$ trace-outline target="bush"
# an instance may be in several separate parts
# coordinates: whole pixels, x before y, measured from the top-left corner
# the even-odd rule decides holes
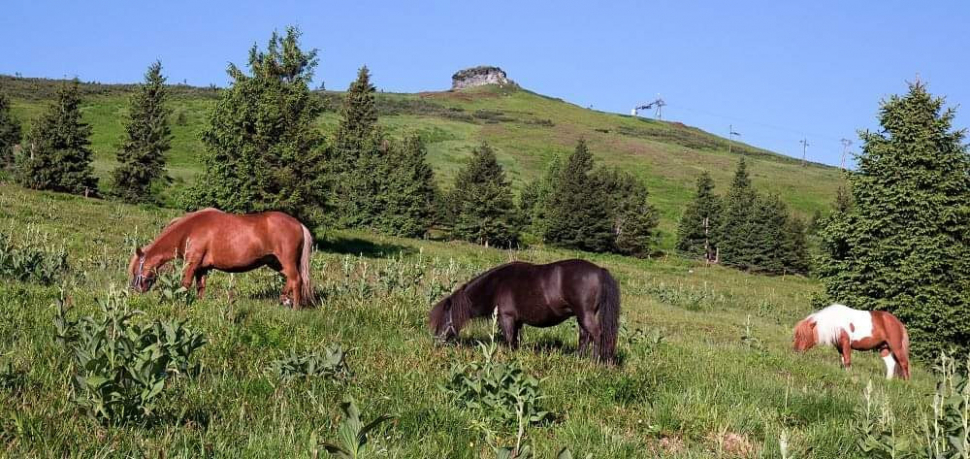
[[[333,345],[326,348],[323,353],[311,352],[301,355],[292,352],[286,357],[272,361],[266,369],[267,373],[287,382],[302,378],[313,378],[317,377],[328,378],[341,378],[350,374],[345,359],[345,353],[340,345]]]
[[[105,298],[97,300],[101,313],[100,317],[86,316],[74,321],[67,319],[68,301],[63,298],[56,303],[57,313],[55,324],[58,340],[63,343],[75,362],[74,401],[84,412],[101,421],[115,424],[143,420],[152,415],[155,407],[162,395],[169,377],[174,374],[193,374],[199,369],[190,365],[191,355],[205,343],[203,334],[186,329],[184,322],[168,322],[156,321],[143,325],[132,323],[132,319],[142,312],[127,309],[127,293],[112,290]]]
[[[10,278],[26,282],[35,282],[46,285],[50,284],[62,273],[68,269],[67,255],[64,249],[51,246],[44,246],[44,240],[35,232],[28,229],[26,245],[20,247],[14,246],[6,234],[0,232],[0,277]]]
[[[493,337],[490,344],[479,343],[483,360],[465,364],[458,364],[453,367],[448,381],[442,388],[452,399],[460,407],[473,413],[477,419],[491,420],[503,426],[509,426],[518,423],[521,428],[526,425],[539,423],[551,417],[549,412],[541,410],[539,403],[544,397],[541,393],[538,379],[524,372],[519,361],[501,362],[496,359],[497,347]]]

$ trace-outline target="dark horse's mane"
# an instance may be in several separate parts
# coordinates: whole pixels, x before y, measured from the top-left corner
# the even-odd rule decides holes
[[[466,290],[474,287],[486,277],[511,266],[519,264],[529,264],[521,261],[513,261],[492,268],[478,275],[459,287],[450,295],[439,302],[441,304],[449,300],[451,301],[450,307],[444,308],[436,309],[437,314],[432,315],[431,321],[431,325],[434,329],[438,329],[443,320],[447,320],[450,326],[458,330],[462,329],[471,318],[472,312],[472,302]]]

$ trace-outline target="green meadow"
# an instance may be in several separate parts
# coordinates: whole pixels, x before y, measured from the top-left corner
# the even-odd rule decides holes
[[[66,249],[69,268],[50,286],[4,279],[0,286],[0,357],[21,379],[13,388],[0,388],[0,455],[19,457],[328,457],[321,444],[336,441],[341,418],[339,401],[353,395],[365,421],[384,414],[395,417],[372,432],[366,457],[495,458],[481,427],[492,429],[491,443],[514,446],[517,429],[477,417],[442,390],[453,367],[482,359],[475,340],[490,341],[490,324],[484,320],[465,330],[459,344],[438,345],[427,328],[427,312],[440,293],[493,265],[514,259],[541,262],[581,256],[608,268],[621,283],[623,322],[618,346],[621,362],[617,367],[602,366],[576,354],[577,330],[572,320],[550,329],[525,328],[522,349],[513,352],[499,346],[496,360],[519,362],[524,370],[540,380],[541,406],[551,418],[525,429],[523,439],[540,459],[552,457],[565,446],[577,457],[628,458],[653,457],[780,457],[782,439],[791,458],[867,457],[857,450],[855,430],[866,408],[865,387],[871,380],[877,401],[893,413],[898,425],[916,428],[929,410],[934,379],[926,365],[914,364],[912,381],[885,381],[882,362],[875,353],[855,353],[851,372],[841,370],[834,349],[817,349],[800,356],[790,350],[790,327],[810,311],[810,296],[821,288],[816,281],[796,276],[764,277],[669,257],[644,260],[536,247],[521,251],[503,251],[462,243],[389,238],[365,233],[333,232],[322,236],[313,257],[312,274],[322,301],[317,308],[295,312],[278,305],[279,280],[268,269],[234,275],[215,273],[210,280],[206,297],[191,304],[165,299],[160,289],[128,298],[128,307],[142,311],[133,321],[182,320],[207,341],[192,357],[199,371],[170,378],[150,423],[106,424],[80,413],[74,402],[73,365],[69,352],[55,338],[56,301],[66,298],[69,318],[100,314],[95,300],[126,286],[125,271],[133,244],[146,242],[176,215],[175,211],[24,190],[6,183],[0,186],[0,230],[19,245]],[[273,362],[292,354],[318,353],[335,344],[345,350],[348,374],[339,378],[311,377],[285,381],[269,370]]]

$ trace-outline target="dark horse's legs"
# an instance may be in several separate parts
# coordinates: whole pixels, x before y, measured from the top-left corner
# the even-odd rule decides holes
[[[518,323],[514,317],[510,315],[501,314],[499,317],[499,322],[507,343],[511,349],[517,349],[519,344],[519,332],[521,328],[521,323]]]
[[[586,353],[590,346],[594,346],[599,343],[600,329],[598,318],[593,312],[586,312],[576,317],[580,327],[580,332],[579,353],[582,354]]]
[[[583,324],[577,318],[577,322],[579,326],[579,333],[578,354],[584,356],[589,352],[589,347],[591,338],[589,333],[586,330]]]

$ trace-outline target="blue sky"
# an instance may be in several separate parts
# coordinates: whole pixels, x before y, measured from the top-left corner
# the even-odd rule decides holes
[[[600,110],[628,113],[634,105],[662,96],[667,102],[663,116],[725,136],[731,124],[745,142],[800,157],[800,138],[809,139],[808,159],[838,165],[843,137],[853,139],[858,148],[856,129],[875,129],[879,100],[902,91],[918,74],[934,94],[946,95],[950,106],[970,102],[970,32],[970,1],[907,1],[718,2],[680,1],[431,2],[223,1],[166,2],[5,0],[0,25],[0,43],[5,43],[0,73],[50,77],[74,76],[104,82],[135,82],[154,59],[161,59],[171,82],[225,85],[227,62],[245,63],[247,49],[254,43],[264,44],[271,32],[295,24],[304,30],[303,45],[320,49],[321,64],[316,77],[330,89],[345,89],[361,65],[370,66],[379,89],[401,92],[446,89],[455,70],[479,64],[499,65],[523,87]],[[966,127],[970,114],[960,112],[956,126]]]

